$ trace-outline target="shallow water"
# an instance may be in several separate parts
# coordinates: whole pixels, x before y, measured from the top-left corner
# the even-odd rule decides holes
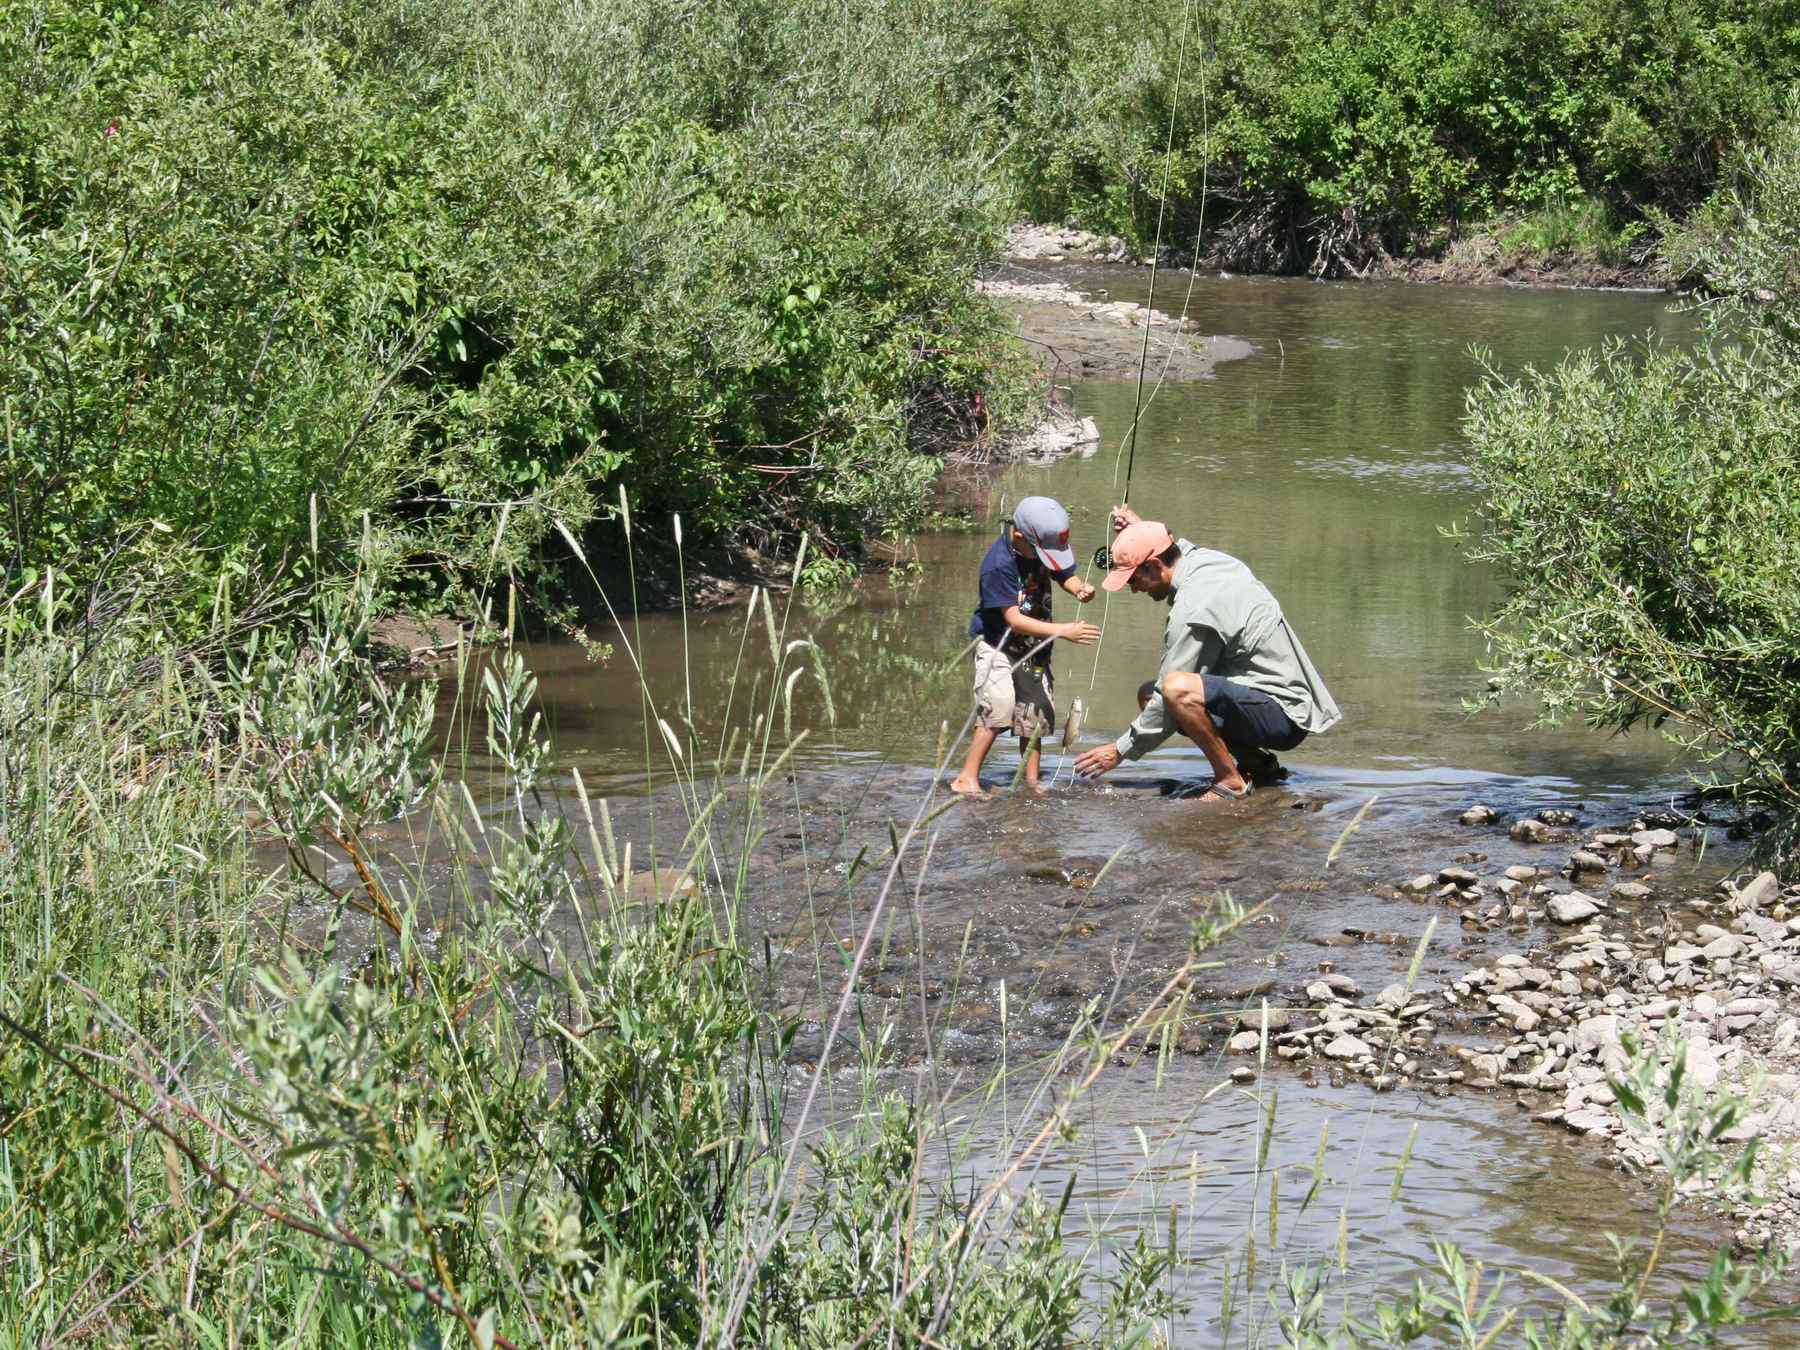
[[[903,830],[932,786],[931,767],[968,714],[970,664],[963,651],[978,562],[1008,501],[1043,492],[1070,506],[1078,555],[1101,543],[1108,505],[1123,494],[1132,384],[1075,384],[1070,397],[1103,431],[1096,454],[1007,472],[986,487],[980,528],[920,538],[915,575],[872,578],[822,604],[778,599],[769,616],[783,636],[817,641],[773,661],[764,615],[744,610],[629,619],[604,667],[570,644],[529,649],[560,760],[604,795],[640,866],[686,864],[685,817],[720,784],[728,791],[699,867],[731,888],[739,865],[753,944],[767,938],[769,1003],[801,1019],[796,1074],[817,1061],[847,953],[882,909],[858,984],[860,1028],[888,1029],[898,1086],[923,1067],[983,1082],[999,1065],[1044,1063],[1088,1008],[1118,1028],[1187,956],[1192,925],[1221,893],[1267,908],[1210,953],[1166,1079],[1145,1062],[1111,1069],[1075,1145],[1059,1146],[1040,1180],[1055,1194],[1073,1174],[1082,1229],[1108,1241],[1181,1199],[1184,1284],[1198,1304],[1188,1328],[1217,1327],[1221,1261],[1237,1263],[1268,1176],[1246,1171],[1259,1132],[1255,1102],[1223,1081],[1230,1009],[1290,999],[1320,968],[1347,972],[1370,993],[1403,974],[1430,919],[1439,921],[1418,982],[1435,988],[1485,951],[1517,950],[1532,934],[1460,925],[1455,912],[1396,897],[1391,882],[1474,854],[1481,871],[1518,861],[1559,864],[1567,849],[1513,845],[1499,826],[1468,830],[1454,816],[1475,800],[1512,814],[1549,803],[1575,808],[1586,824],[1621,821],[1680,790],[1679,763],[1660,739],[1530,730],[1525,706],[1468,717],[1460,705],[1486,687],[1471,621],[1499,597],[1497,578],[1464,562],[1445,529],[1469,518],[1474,488],[1459,454],[1457,423],[1482,344],[1502,372],[1555,361],[1569,347],[1651,331],[1681,341],[1689,327],[1652,295],[1197,279],[1187,309],[1207,329],[1248,339],[1254,353],[1199,383],[1146,387],[1150,396],[1130,462],[1130,501],[1183,535],[1242,557],[1276,593],[1344,710],[1345,724],[1285,757],[1292,779],[1241,803],[1204,805],[1167,794],[1208,776],[1197,748],[1179,741],[1093,785],[1073,783],[1056,748],[1045,753],[1046,798],[1007,794],[1017,755],[998,747],[985,769],[994,800],[956,805],[932,822],[929,866],[913,860],[883,898],[891,826]],[[1594,1224],[1640,1233],[1649,1220],[1647,1192],[1604,1168],[1597,1153],[1526,1119],[1507,1097],[1385,1095],[1273,1067],[1263,1085],[1282,1094],[1272,1159],[1291,1185],[1329,1122],[1331,1187],[1281,1244],[1288,1256],[1330,1255],[1345,1211],[1356,1278],[1390,1288],[1448,1231],[1493,1261],[1531,1261],[1592,1291],[1608,1270]],[[1058,703],[1086,699],[1089,744],[1116,733],[1134,712],[1134,689],[1156,669],[1163,610],[1126,593],[1085,607],[1107,632],[1099,649],[1058,648]],[[1044,275],[1142,301],[1145,275],[1132,269],[1045,266]],[[1715,876],[1733,856],[1723,847],[1657,869],[1664,895]],[[1695,1272],[1715,1230],[1687,1219],[1670,1269]],[[809,739],[760,794],[743,783],[802,727]],[[1392,1165],[1418,1124],[1409,1185],[1391,1202]],[[1004,1148],[991,1100],[972,1131],[978,1147]],[[1178,309],[1187,276],[1163,274],[1156,305]],[[1194,1156],[1221,1171],[1177,1179]],[[658,717],[683,747],[667,750]]]

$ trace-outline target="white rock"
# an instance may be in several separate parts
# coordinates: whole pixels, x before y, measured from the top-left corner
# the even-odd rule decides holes
[[[1248,1054],[1255,1053],[1261,1045],[1261,1035],[1255,1031],[1245,1031],[1232,1035],[1227,1044],[1227,1048],[1230,1053],[1237,1054]]]
[[[1752,936],[1764,944],[1772,947],[1781,945],[1789,936],[1787,926],[1776,920],[1754,913],[1743,913],[1734,918],[1732,926],[1736,931]]]
[[[1736,1016],[1747,1015],[1759,1015],[1775,1011],[1778,1005],[1774,999],[1763,997],[1741,997],[1731,1000],[1725,1004],[1722,1010],[1726,1015]]]
[[[1553,896],[1546,905],[1546,911],[1549,918],[1560,924],[1573,924],[1582,922],[1601,912],[1601,906],[1590,897],[1580,892],[1571,892],[1564,895]]]
[[[1519,1032],[1528,1032],[1534,1030],[1542,1020],[1541,1014],[1521,1002],[1506,995],[1490,995],[1489,1004]]]
[[[1329,1058],[1340,1060],[1351,1060],[1369,1057],[1373,1052],[1367,1044],[1354,1036],[1340,1035],[1327,1044],[1323,1049],[1323,1053]]]
[[[1576,1027],[1576,1044],[1578,1049],[1588,1052],[1599,1051],[1620,1045],[1621,1022],[1617,1015],[1606,1014],[1581,1020]]]
[[[1773,903],[1781,894],[1780,884],[1774,873],[1765,871],[1759,874],[1736,891],[1733,903],[1734,908],[1745,910],[1764,908]]]
[[[1615,1119],[1610,1112],[1599,1110],[1581,1110],[1568,1113],[1564,1118],[1563,1123],[1566,1127],[1579,1133],[1610,1132],[1615,1124]]]
[[[1718,1082],[1721,1071],[1721,1066],[1715,1046],[1709,1038],[1702,1036],[1694,1036],[1687,1041],[1686,1068],[1687,1078],[1702,1088],[1709,1088]]]
[[[1633,843],[1640,847],[1648,846],[1653,849],[1675,847],[1679,841],[1677,835],[1672,831],[1665,829],[1647,829],[1633,832],[1631,836]]]

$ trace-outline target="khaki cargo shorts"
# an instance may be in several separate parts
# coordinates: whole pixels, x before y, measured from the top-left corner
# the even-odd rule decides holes
[[[976,699],[976,726],[999,731],[1012,731],[1024,738],[1049,736],[1054,728],[1054,707],[1050,700],[1052,679],[1049,670],[1016,666],[1003,651],[981,640],[977,647],[974,687]],[[1030,686],[1029,696],[1021,698],[1014,677]]]

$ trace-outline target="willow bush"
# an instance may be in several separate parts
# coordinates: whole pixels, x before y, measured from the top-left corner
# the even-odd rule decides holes
[[[2,0],[0,21],[0,400],[6,412],[0,562],[16,585],[54,566],[77,588],[125,570],[191,631],[228,601],[237,613],[274,612],[374,536],[435,580],[499,567],[542,578],[560,523],[579,531],[628,485],[645,512],[681,511],[693,541],[783,548],[805,527],[827,540],[915,518],[957,415],[976,401],[1022,409],[1027,380],[994,347],[991,315],[967,288],[1008,212],[990,163],[995,136],[958,27],[970,5],[890,6],[851,26],[828,4],[700,6],[684,18],[663,5],[414,0],[286,5]]]
[[[1472,395],[1466,429],[1486,493],[1473,558],[1498,564],[1513,581],[1506,599],[1486,625],[1502,688],[1536,691],[1550,720],[1568,714],[1616,729],[1665,724],[1684,739],[1707,780],[1784,821],[1771,846],[1791,871],[1795,822],[1800,816],[1800,493],[1800,198],[1800,104],[1775,132],[1732,164],[1728,183],[1669,245],[1670,262],[1704,284],[1705,341],[1694,351],[1614,345],[1511,380],[1494,374]]]

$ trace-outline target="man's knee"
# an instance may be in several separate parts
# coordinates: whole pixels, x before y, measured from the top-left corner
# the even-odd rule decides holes
[[[1205,687],[1203,677],[1194,672],[1180,671],[1169,675],[1162,681],[1162,691],[1165,702],[1177,707],[1188,707],[1197,711],[1205,709]]]

